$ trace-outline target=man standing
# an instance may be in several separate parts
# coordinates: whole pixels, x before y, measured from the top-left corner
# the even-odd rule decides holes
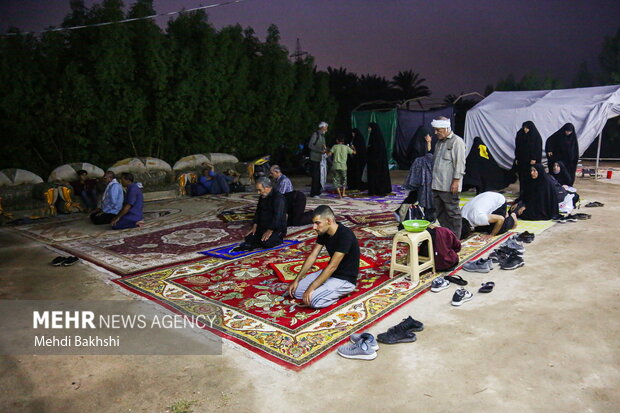
[[[123,202],[123,191],[120,183],[115,179],[115,175],[112,171],[108,171],[103,175],[103,180],[106,186],[101,202],[101,207],[94,210],[90,215],[91,221],[96,225],[110,224],[122,208]]]
[[[113,220],[111,222],[112,228],[117,230],[120,229],[134,228],[143,224],[143,194],[141,189],[138,184],[134,183],[134,178],[132,174],[127,172],[121,173],[121,183],[127,190],[123,207]]]
[[[252,228],[247,234],[244,241],[237,247],[233,249],[233,252],[242,251],[249,251],[260,248],[272,248],[282,243],[287,231],[286,214],[286,205],[284,196],[272,187],[272,182],[266,177],[259,177],[256,182],[256,190],[260,197],[257,206]]]
[[[459,194],[462,188],[462,179],[465,173],[465,145],[463,139],[452,132],[450,120],[445,117],[441,117],[432,121],[431,125],[439,139],[435,150],[432,183],[433,203],[436,211],[436,215],[441,225],[453,231],[456,236],[460,238],[462,225],[459,204]]]
[[[347,178],[347,165],[348,155],[357,154],[354,147],[344,145],[344,140],[341,136],[336,139],[336,145],[333,146],[330,151],[333,155],[333,163],[332,167],[333,171],[333,181],[338,193],[340,199],[346,196]]]
[[[289,287],[288,292],[291,296],[302,300],[307,305],[313,308],[324,308],[336,303],[339,298],[352,292],[355,288],[359,271],[360,251],[359,244],[352,230],[336,222],[333,211],[327,205],[321,205],[314,210],[313,227],[317,234],[317,243],[308,257],[303,264],[299,274]],[[310,274],[306,274],[314,264],[321,251],[324,245],[331,258],[326,268]]]
[[[508,214],[507,203],[505,197],[501,194],[496,192],[488,191],[478,195],[468,202],[463,208],[461,213],[463,218],[462,223],[463,226],[461,239],[465,239],[472,231],[487,232],[489,238],[504,233],[511,229],[515,228],[517,224],[517,217],[515,213]]]
[[[312,181],[311,186],[310,196],[318,198],[321,192],[321,165],[322,155],[326,153],[325,133],[328,131],[328,124],[325,122],[320,122],[318,126],[318,130],[311,135],[308,146],[310,151],[310,155],[311,177]]]
[[[283,174],[279,166],[274,164],[270,169],[270,176],[272,177],[274,189],[275,189],[282,194],[286,194],[293,191],[293,186],[290,180],[287,176]]]

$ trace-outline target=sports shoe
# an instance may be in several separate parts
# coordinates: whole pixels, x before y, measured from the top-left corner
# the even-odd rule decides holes
[[[70,266],[74,264],[80,260],[78,258],[74,256],[69,256],[71,257],[68,257],[63,261],[61,265],[64,266]]]
[[[461,305],[465,302],[469,301],[473,298],[473,294],[467,290],[463,288],[458,288],[455,292],[452,299],[452,305],[455,306],[459,306]]]
[[[522,266],[524,266],[524,259],[516,254],[514,254],[501,261],[500,262],[500,268],[504,270],[513,270]]]
[[[514,248],[507,245],[502,244],[502,245],[494,251],[498,251],[498,250],[507,254],[515,253],[519,255],[523,255],[524,249],[524,247],[522,251]]]
[[[492,266],[492,260],[490,259],[481,258],[475,261],[470,261],[464,264],[462,268],[466,271],[470,272],[474,272],[487,273],[491,271],[493,267]]]
[[[369,343],[369,336],[375,339],[372,335],[368,333],[364,333],[360,339],[356,343],[351,342],[339,347],[337,351],[340,356],[351,359],[372,360],[376,358],[377,356],[376,350],[372,349]]]
[[[439,292],[450,287],[450,282],[446,280],[442,277],[437,277],[432,281],[431,288],[431,292]]]
[[[505,242],[500,246],[507,246],[505,247],[511,248],[522,253],[526,250],[522,243],[517,240],[515,236],[509,238],[506,242]]]
[[[414,332],[422,331],[424,327],[423,323],[415,320],[410,316],[400,323],[388,329],[388,331],[377,336],[377,341],[386,344],[391,344],[413,342],[417,339]]]
[[[63,263],[67,258],[68,257],[58,256],[52,260],[51,265],[56,266],[61,266]]]
[[[371,350],[375,351],[379,350],[379,346],[375,338],[372,334],[368,333],[362,333],[360,334],[352,334],[350,337],[350,342],[353,343],[357,343],[362,339],[366,340]]]
[[[519,234],[516,239],[521,242],[527,243],[531,243],[535,238],[535,235],[527,231],[524,232]]]
[[[577,222],[578,218],[571,214],[565,217],[566,221],[571,222]]]

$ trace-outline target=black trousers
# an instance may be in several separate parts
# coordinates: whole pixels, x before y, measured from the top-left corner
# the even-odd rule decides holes
[[[262,241],[261,239],[266,229],[262,228],[257,228],[255,234],[246,236],[245,239],[245,243],[250,245],[259,247],[264,248],[271,248],[281,244],[283,241],[283,236],[286,235],[274,231],[271,235],[266,241]]]
[[[316,161],[310,161],[311,177],[312,182],[311,183],[311,187],[310,196],[317,196],[321,194],[321,188],[322,190],[320,179],[321,175],[320,174],[320,161],[314,162]]]
[[[96,214],[94,213],[90,215],[90,218],[93,223],[93,224],[98,225],[110,224],[111,222],[116,216],[115,214],[111,214],[100,212]]]

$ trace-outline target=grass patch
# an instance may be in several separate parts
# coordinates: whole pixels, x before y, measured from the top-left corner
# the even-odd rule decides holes
[[[174,403],[170,406],[167,409],[168,412],[173,413],[189,413],[193,412],[192,408],[197,402],[197,400],[192,400],[190,401],[186,400],[182,400]]]

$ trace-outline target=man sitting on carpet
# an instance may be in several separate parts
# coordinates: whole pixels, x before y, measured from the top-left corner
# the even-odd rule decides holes
[[[461,239],[466,238],[473,231],[489,233],[488,238],[507,232],[508,230],[516,228],[517,224],[517,217],[515,213],[508,213],[506,200],[504,196],[496,192],[488,191],[478,195],[471,200],[463,207],[461,213],[462,217],[462,232]]]
[[[107,171],[102,178],[106,186],[101,202],[101,207],[94,210],[90,215],[90,219],[95,225],[110,224],[111,222],[119,212],[123,205],[123,192],[121,184],[115,179],[115,174],[111,171]]]
[[[122,185],[126,188],[126,193],[123,207],[113,220],[111,222],[112,228],[116,230],[139,227],[144,223],[143,218],[143,194],[140,186],[136,183],[134,183],[134,178],[132,174],[127,172],[123,172],[120,179]]]
[[[337,222],[331,208],[325,205],[321,205],[314,210],[313,228],[317,233],[317,243],[303,265],[298,275],[288,288],[288,293],[293,297],[300,299],[307,305],[313,308],[324,308],[336,303],[339,298],[352,292],[355,288],[359,271],[360,253],[359,243],[352,230]],[[329,263],[325,269],[307,275],[308,270],[313,266],[321,251],[324,245],[331,258]]]
[[[286,212],[286,203],[283,195],[273,188],[270,179],[266,177],[261,177],[256,180],[256,189],[260,197],[257,206],[252,228],[245,237],[245,241],[231,251],[233,252],[242,251],[249,251],[260,248],[266,249],[274,247],[282,243],[287,231]]]

